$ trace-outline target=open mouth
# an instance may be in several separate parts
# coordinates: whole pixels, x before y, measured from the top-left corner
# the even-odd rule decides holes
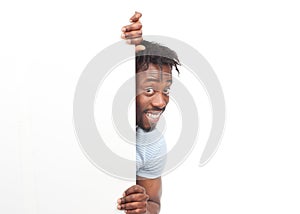
[[[148,118],[149,122],[153,123],[157,123],[159,119],[161,114],[162,114],[162,111],[149,111],[147,112],[146,113],[146,117]]]

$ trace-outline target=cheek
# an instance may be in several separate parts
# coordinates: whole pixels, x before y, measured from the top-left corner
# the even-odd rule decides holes
[[[165,101],[167,105],[169,101],[169,96],[166,96]]]
[[[146,96],[142,95],[138,95],[136,98],[136,107],[137,111],[141,111],[145,110],[148,105],[150,102],[150,98]]]

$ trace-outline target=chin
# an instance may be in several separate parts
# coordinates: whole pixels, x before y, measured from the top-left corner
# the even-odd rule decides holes
[[[137,125],[145,131],[148,132],[153,130],[154,128],[155,130],[156,124],[150,124],[152,125],[147,124],[149,125]]]

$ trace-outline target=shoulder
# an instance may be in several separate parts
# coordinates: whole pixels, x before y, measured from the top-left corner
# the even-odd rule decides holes
[[[156,150],[154,153],[157,153],[157,150],[164,150],[166,149],[166,145],[164,136],[163,135],[159,130],[155,129],[149,132],[147,132],[139,128],[136,133],[136,145],[138,149],[146,149],[147,151]]]

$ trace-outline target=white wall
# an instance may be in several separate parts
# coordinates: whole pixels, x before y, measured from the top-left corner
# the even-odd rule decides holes
[[[75,136],[72,121],[72,105],[74,92],[77,80],[88,62],[102,49],[119,40],[120,30],[134,10],[143,11],[144,34],[156,34],[174,37],[192,45],[210,62],[219,78],[225,94],[227,113],[226,129],[220,148],[213,159],[203,169],[197,166],[204,143],[198,144],[185,163],[176,170],[163,178],[163,190],[162,213],[299,213],[298,199],[300,190],[298,169],[300,164],[298,131],[300,118],[299,85],[299,64],[300,52],[299,7],[296,1],[289,0],[285,1],[171,1],[111,1],[103,3],[96,1],[75,2],[71,1],[56,1],[46,2],[29,0],[31,1],[12,1],[0,3],[0,93],[1,97],[0,126],[0,163],[1,167],[0,182],[0,211],[4,213],[40,214],[51,213],[102,213],[116,204],[110,199],[120,197],[117,190],[127,187],[129,183],[112,178],[101,172],[88,161],[81,151]]]

